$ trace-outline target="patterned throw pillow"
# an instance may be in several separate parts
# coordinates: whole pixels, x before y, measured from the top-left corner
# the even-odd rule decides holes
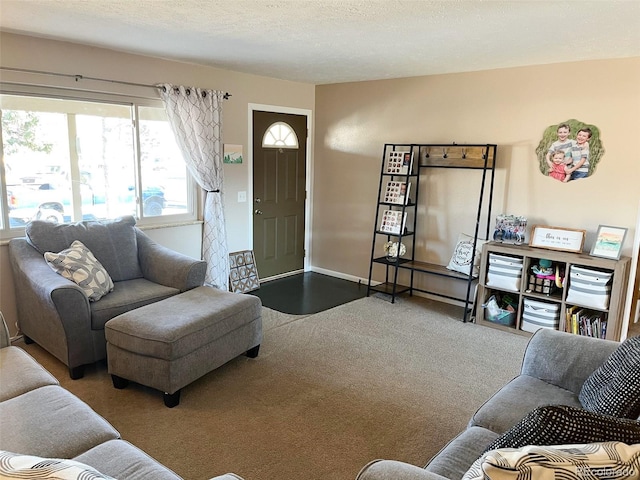
[[[640,422],[591,412],[577,407],[561,405],[550,405],[537,408],[528,413],[523,419],[495,440],[486,448],[485,452],[492,450],[504,448],[518,448],[530,445],[557,445],[617,441],[629,444],[640,444]]]
[[[55,480],[114,480],[112,477],[102,474],[90,466],[72,460],[43,458],[29,455],[22,455],[0,450],[0,478],[46,479]]]
[[[44,257],[49,266],[56,272],[66,278],[78,284],[88,297],[90,301],[97,301],[105,295],[113,290],[114,286],[111,278],[108,273],[87,247],[81,242],[77,240],[72,243],[70,247],[58,253],[46,252]]]
[[[640,337],[630,337],[620,344],[604,363],[590,375],[584,383],[579,394],[579,400],[584,408],[591,411],[618,417],[637,419],[640,415]]]
[[[450,261],[446,268],[455,271],[469,275],[470,271],[473,277],[478,277],[482,246],[488,241],[479,239],[476,242],[475,254],[474,255],[473,243],[474,237],[460,233]]]
[[[629,445],[619,442],[607,442],[603,443],[577,444],[557,446],[529,446],[518,449],[505,449],[489,451],[479,458],[465,474],[462,480],[509,480],[532,479],[552,479],[575,480],[596,479],[637,480],[640,476],[638,460],[640,456],[640,445]]]

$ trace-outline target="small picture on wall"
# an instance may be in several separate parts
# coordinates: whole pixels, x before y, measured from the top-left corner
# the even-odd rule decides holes
[[[243,164],[243,146],[241,145],[224,144],[223,163],[230,164]]]
[[[604,149],[600,137],[600,131],[596,126],[572,119],[547,127],[536,150],[540,171],[546,176],[564,183],[589,177],[595,172],[596,167],[604,153]]]

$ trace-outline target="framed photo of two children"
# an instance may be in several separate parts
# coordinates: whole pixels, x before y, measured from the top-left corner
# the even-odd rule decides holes
[[[594,125],[588,124],[575,119],[570,119],[548,127],[544,130],[543,137],[536,150],[540,170],[542,174],[558,181],[565,183],[590,177],[594,172],[604,153],[604,148],[601,141],[599,129]]]

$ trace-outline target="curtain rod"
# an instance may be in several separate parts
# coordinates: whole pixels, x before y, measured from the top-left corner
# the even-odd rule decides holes
[[[77,82],[81,80],[88,80],[113,83],[132,86],[159,89],[156,85],[145,84],[123,81],[92,77],[76,74],[66,74],[54,72],[40,71],[34,70],[0,66],[0,70],[4,70],[25,73],[72,78]],[[229,99],[232,95],[227,92],[224,95],[224,99]]]

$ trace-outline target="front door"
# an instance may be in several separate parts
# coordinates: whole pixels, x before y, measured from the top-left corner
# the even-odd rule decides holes
[[[303,115],[253,111],[253,246],[259,277],[262,279],[304,269],[305,223],[305,203],[307,118]]]

